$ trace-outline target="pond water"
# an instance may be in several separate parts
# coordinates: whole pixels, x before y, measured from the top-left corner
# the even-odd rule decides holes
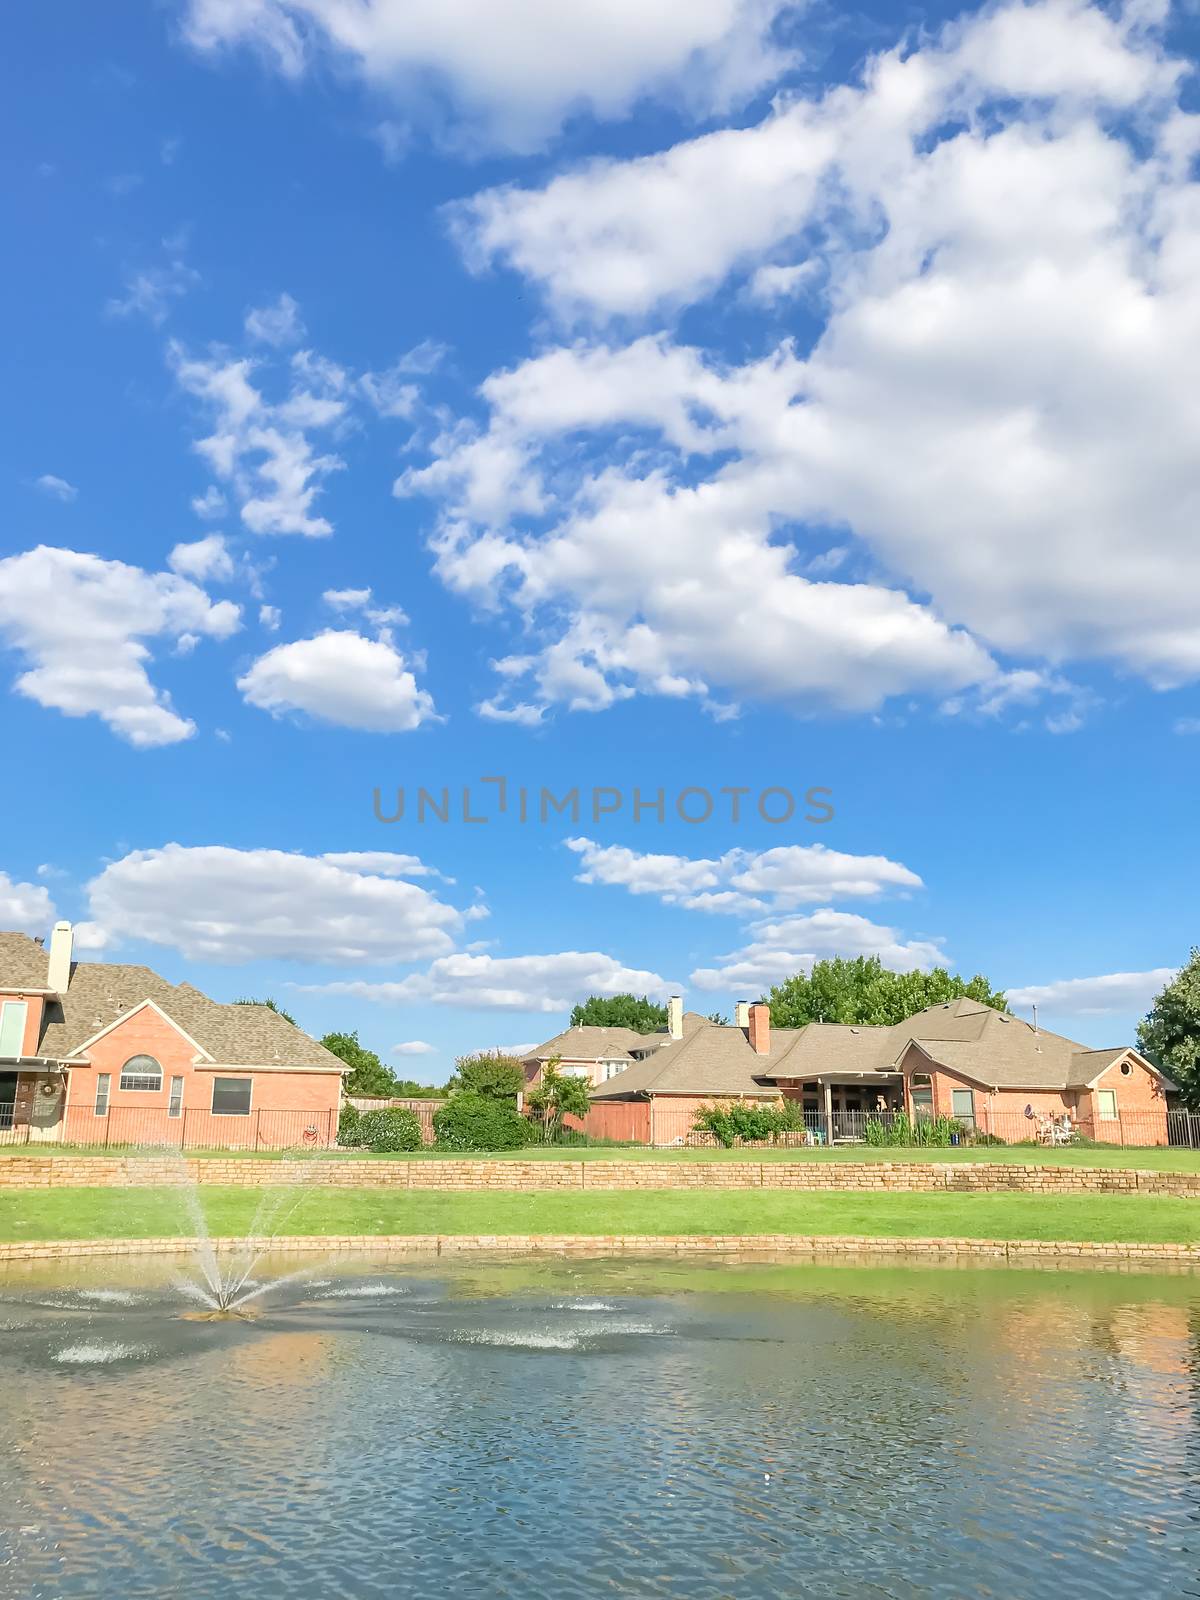
[[[322,1263],[256,1301],[254,1322],[191,1320],[168,1263],[87,1263],[67,1282],[60,1269],[0,1274],[0,1595],[7,1597],[367,1597],[727,1597],[1200,1596],[1200,1278],[1100,1274],[604,1261],[399,1265],[363,1260]]]

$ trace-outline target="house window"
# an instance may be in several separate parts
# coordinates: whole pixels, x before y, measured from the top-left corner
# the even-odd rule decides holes
[[[0,1057],[19,1058],[22,1054],[28,1007],[26,1002],[18,1002],[8,1001],[0,1005]]]
[[[953,1089],[952,1094],[952,1114],[957,1119],[973,1123],[975,1111],[973,1091],[969,1089]]]
[[[251,1108],[252,1079],[248,1077],[215,1077],[213,1081],[212,1114],[226,1116],[249,1116]]]
[[[608,1061],[603,1063],[603,1081],[607,1082],[623,1071],[629,1063],[618,1061]]]
[[[910,1080],[910,1091],[913,1116],[932,1118],[934,1110],[932,1080],[930,1075],[914,1073]]]
[[[182,1076],[173,1076],[170,1081],[170,1090],[168,1110],[168,1118],[179,1118],[182,1112],[183,1092],[184,1080]]]
[[[123,1066],[118,1085],[122,1091],[143,1092],[160,1092],[163,1085],[163,1074],[161,1066],[154,1058],[144,1055],[132,1057]]]
[[[1100,1089],[1097,1094],[1099,1116],[1103,1119],[1114,1120],[1118,1117],[1116,1094],[1115,1090],[1105,1089]]]
[[[94,1113],[96,1117],[104,1117],[108,1114],[111,1083],[111,1074],[105,1073],[97,1074]]]

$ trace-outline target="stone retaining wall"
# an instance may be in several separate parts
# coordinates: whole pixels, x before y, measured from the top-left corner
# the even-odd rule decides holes
[[[883,1256],[918,1262],[1003,1262],[1026,1265],[1078,1262],[1109,1266],[1131,1265],[1167,1268],[1200,1268],[1200,1244],[1161,1243],[1157,1244],[985,1240],[956,1238],[907,1238],[766,1234],[758,1235],[557,1235],[293,1236],[269,1240],[219,1239],[212,1241],[219,1251],[261,1246],[275,1252],[360,1252],[442,1256],[476,1254],[501,1255],[743,1255],[767,1252],[776,1255],[843,1258]],[[138,1240],[20,1241],[0,1243],[0,1262],[192,1254],[198,1241],[179,1237]]]
[[[1019,1193],[1053,1194],[1136,1193],[1200,1198],[1200,1173],[989,1162],[896,1162],[848,1159],[840,1161],[709,1162],[696,1160],[631,1161],[378,1159],[268,1160],[205,1157],[176,1160],[137,1155],[124,1157],[28,1156],[0,1157],[0,1190],[57,1187],[170,1187],[188,1179],[203,1184],[255,1187],[296,1183],[350,1188],[399,1187],[426,1190],[599,1190],[762,1189],[795,1191]]]

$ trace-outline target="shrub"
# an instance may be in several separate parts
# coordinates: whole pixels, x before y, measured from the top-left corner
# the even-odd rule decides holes
[[[802,1129],[804,1125],[803,1110],[794,1102],[785,1101],[780,1105],[763,1105],[745,1102],[734,1102],[726,1106],[716,1104],[702,1107],[697,1111],[694,1130],[710,1132],[725,1148],[732,1148],[736,1142],[760,1142],[772,1139],[778,1134]]]
[[[360,1116],[358,1127],[358,1142],[360,1146],[378,1152],[400,1152],[420,1149],[422,1145],[421,1124],[415,1113],[408,1109],[393,1107],[368,1112]]]
[[[541,1138],[543,1143],[561,1143],[566,1130],[565,1119],[569,1114],[581,1120],[587,1116],[590,1106],[590,1088],[587,1079],[559,1073],[557,1060],[550,1060],[544,1064],[538,1083],[529,1090],[525,1097],[526,1109],[541,1121]]]
[[[433,1123],[438,1147],[458,1151],[494,1151],[521,1148],[536,1137],[536,1130],[509,1104],[471,1092],[460,1092],[452,1096],[434,1112]]]
[[[351,1104],[345,1104],[341,1110],[338,1123],[337,1144],[344,1148],[357,1148],[361,1142],[361,1115],[357,1108]]]
[[[1007,1143],[1003,1138],[991,1132],[982,1131],[976,1133],[970,1138],[973,1145],[987,1147],[1003,1146]]]
[[[513,1057],[497,1053],[481,1052],[474,1055],[457,1058],[456,1071],[449,1081],[448,1089],[451,1096],[462,1093],[507,1102],[515,1109],[516,1099],[523,1089],[525,1076],[522,1062]]]

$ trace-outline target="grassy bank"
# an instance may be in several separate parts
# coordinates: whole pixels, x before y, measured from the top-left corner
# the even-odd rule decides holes
[[[798,1161],[819,1163],[850,1161],[933,1162],[1010,1162],[1079,1167],[1131,1168],[1179,1172],[1200,1172],[1200,1149],[1100,1145],[1059,1148],[1013,1145],[998,1147],[972,1147],[876,1148],[864,1146],[840,1146],[832,1148],[748,1149],[696,1148],[652,1149],[636,1146],[532,1146],[520,1150],[478,1154],[481,1160],[612,1160],[690,1162],[753,1162]],[[313,1153],[307,1150],[267,1151],[188,1150],[182,1153],[189,1158],[282,1160],[299,1158],[359,1162],[466,1159],[462,1153],[425,1150],[401,1156],[353,1150]],[[0,1146],[0,1160],[68,1156],[117,1157],[154,1156],[154,1147],[126,1148],[80,1147],[56,1145]]]
[[[329,1190],[246,1189],[213,1186],[200,1191],[210,1230],[216,1236],[247,1232],[262,1201],[283,1217],[281,1232],[296,1234],[687,1234],[783,1233],[904,1237],[960,1237],[1098,1242],[1195,1242],[1200,1240],[1200,1201],[1156,1196],[1088,1195],[798,1194],[765,1192],[445,1193],[383,1189]],[[188,1236],[195,1232],[181,1191],[168,1189],[79,1189],[0,1193],[0,1239],[66,1239]]]

